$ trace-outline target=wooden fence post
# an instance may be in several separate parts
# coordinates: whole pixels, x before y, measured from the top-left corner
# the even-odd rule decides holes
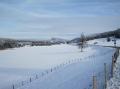
[[[36,79],[38,79],[38,75],[36,73]]]
[[[15,89],[15,87],[13,83],[12,89]]]
[[[112,60],[111,71],[111,77],[113,77],[113,73],[114,67],[114,56],[112,56]]]
[[[108,88],[107,87],[107,66],[105,62],[104,64],[104,74],[105,82],[104,89]]]
[[[96,76],[93,76],[93,89],[97,89],[97,83]]]
[[[52,69],[51,67],[51,71],[52,73]]]
[[[70,60],[69,59],[68,64],[70,64]]]
[[[22,80],[22,86],[24,86],[24,82]]]
[[[44,73],[42,71],[42,76],[44,76]]]
[[[54,67],[54,70],[56,70],[56,67]]]
[[[32,81],[31,76],[30,78],[30,84]]]
[[[48,75],[48,70],[46,72]]]

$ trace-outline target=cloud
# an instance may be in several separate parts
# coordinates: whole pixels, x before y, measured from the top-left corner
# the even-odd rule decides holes
[[[89,33],[94,32],[98,32],[110,30],[115,29],[120,26],[120,15],[119,17],[120,11],[120,3],[116,0],[114,2],[111,0],[102,0],[100,1],[96,0],[92,0],[92,2],[90,2],[87,0],[40,0],[0,0],[0,34],[3,34],[0,36],[7,36],[16,37],[18,33],[19,38],[20,37],[30,37],[30,35],[37,37],[38,37],[42,34],[46,34],[51,36],[61,34],[59,35],[66,34],[79,34],[82,32]]]

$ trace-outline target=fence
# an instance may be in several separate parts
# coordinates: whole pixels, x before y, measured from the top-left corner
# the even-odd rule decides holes
[[[65,67],[71,64],[80,62],[81,60],[88,59],[93,59],[94,58],[103,56],[108,54],[113,51],[109,50],[107,51],[106,51],[100,54],[93,55],[83,58],[76,59],[72,60],[70,60],[59,65],[55,67],[45,71],[40,74],[37,74],[29,78],[28,80],[22,81],[18,83],[12,85],[10,89],[16,89],[20,87],[24,86],[31,83],[36,80],[39,79],[43,78],[43,77],[48,75],[49,74],[58,70],[61,68]],[[98,81],[98,77],[97,76],[93,76],[93,86],[92,84],[93,88],[93,89],[97,89],[98,85],[96,82],[98,82],[97,79]],[[114,60],[118,60],[117,59],[119,53],[118,52],[120,51],[117,50],[114,55],[114,57],[113,55]],[[105,73],[106,74],[105,79],[106,79],[105,84],[107,80],[108,79],[106,65],[107,67],[107,64],[103,64],[105,65],[106,72]],[[103,76],[104,75],[104,72],[100,72],[102,73],[98,73],[98,74]]]
[[[101,84],[99,82],[99,78],[100,76],[98,76],[98,77],[94,75],[93,78],[93,88],[91,89],[106,89],[107,87],[107,81],[111,80],[109,79],[112,78],[114,73],[113,72],[115,64],[119,55],[119,50],[118,47],[112,57],[112,60],[111,65],[110,65],[106,63],[104,63],[104,71],[99,74],[101,75],[101,77],[102,75],[104,80],[102,81],[103,85],[101,88]]]

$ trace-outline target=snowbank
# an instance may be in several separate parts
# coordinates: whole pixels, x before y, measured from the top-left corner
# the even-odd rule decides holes
[[[107,89],[120,89],[120,56],[119,56],[114,68],[114,73],[113,78],[110,79],[107,84]]]

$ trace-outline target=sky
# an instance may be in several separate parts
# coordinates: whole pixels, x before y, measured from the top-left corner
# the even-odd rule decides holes
[[[115,30],[120,27],[120,0],[0,0],[0,37],[7,38],[17,38],[24,39],[22,38],[29,39],[48,39],[54,37],[69,39],[80,36],[81,33],[87,34],[91,34],[108,31]]]

